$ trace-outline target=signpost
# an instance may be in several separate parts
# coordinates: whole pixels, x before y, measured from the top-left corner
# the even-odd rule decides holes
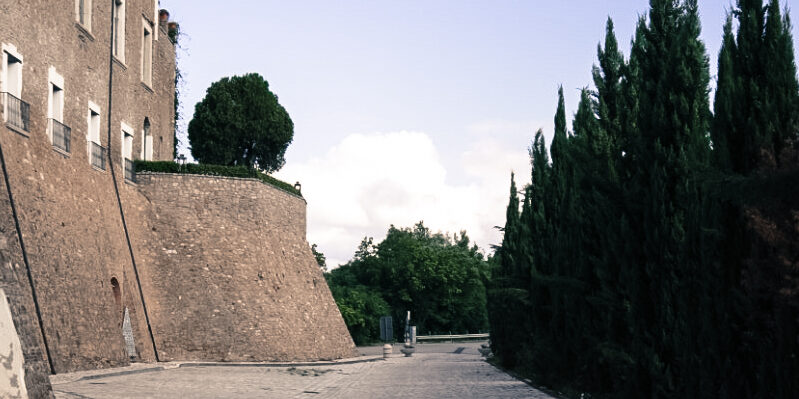
[[[391,316],[384,316],[380,318],[380,339],[384,342],[389,342],[393,341],[393,325]]]

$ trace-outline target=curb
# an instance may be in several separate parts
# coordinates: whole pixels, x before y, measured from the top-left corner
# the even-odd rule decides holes
[[[112,369],[83,371],[77,373],[83,373],[88,372],[94,374],[79,376],[70,376],[70,373],[51,375],[51,383],[56,385],[80,381],[101,379],[103,378],[135,374],[162,371],[169,369],[197,367],[272,367],[276,368],[326,366],[331,366],[349,364],[372,362],[384,360],[382,356],[364,356],[357,358],[344,359],[337,361],[313,362],[298,362],[294,363],[290,362],[278,363],[249,363],[203,362],[173,362],[151,363],[151,367],[146,367],[126,370]],[[57,380],[53,381],[54,376]]]
[[[151,372],[166,370],[161,366],[156,367],[146,368],[133,370],[129,370],[100,374],[90,375],[80,378],[76,381],[97,379],[117,376],[135,374]]]
[[[324,366],[331,366],[347,364],[351,364],[371,362],[384,360],[383,356],[369,356],[371,357],[348,359],[339,361],[317,362],[278,363],[235,363],[213,362],[181,363],[177,366],[180,368],[197,367],[301,367]]]

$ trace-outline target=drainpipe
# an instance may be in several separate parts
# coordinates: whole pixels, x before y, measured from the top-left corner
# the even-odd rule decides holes
[[[114,13],[116,0],[111,0],[111,29],[109,53],[109,69],[108,92],[108,109],[107,113],[108,125],[107,146],[108,164],[111,172],[113,184],[122,222],[124,233],[129,251],[137,286],[139,292],[143,310],[156,361],[160,363],[160,360],[154,338],[142,288],[128,229],[122,205],[111,152],[112,134],[112,108],[113,86],[114,56],[115,30],[116,15]]]

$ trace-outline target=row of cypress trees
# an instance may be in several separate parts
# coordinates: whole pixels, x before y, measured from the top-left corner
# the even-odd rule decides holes
[[[503,242],[496,252],[492,286],[488,300],[492,348],[500,362],[546,386],[573,393],[587,392],[596,397],[638,398],[643,397],[794,397],[799,391],[799,308],[779,308],[772,296],[755,297],[747,289],[747,274],[742,271],[747,237],[742,215],[747,180],[762,179],[766,171],[786,167],[797,141],[799,96],[789,17],[782,14],[778,0],[739,0],[725,23],[713,113],[709,104],[709,61],[701,39],[697,0],[651,0],[649,13],[639,19],[628,59],[620,52],[611,19],[593,71],[594,90],[584,89],[570,131],[567,126],[562,87],[558,93],[555,132],[549,151],[539,130],[530,149],[532,180],[519,191],[512,176]]]

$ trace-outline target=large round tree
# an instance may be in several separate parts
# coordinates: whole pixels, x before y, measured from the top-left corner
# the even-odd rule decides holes
[[[250,73],[242,76],[226,77],[212,84],[207,90],[205,98],[195,106],[194,116],[188,126],[188,135],[193,157],[200,163],[254,167],[270,172],[278,171],[285,163],[284,154],[293,137],[293,122],[283,106],[279,104],[277,96],[270,91],[268,83],[262,76],[256,73]]]

